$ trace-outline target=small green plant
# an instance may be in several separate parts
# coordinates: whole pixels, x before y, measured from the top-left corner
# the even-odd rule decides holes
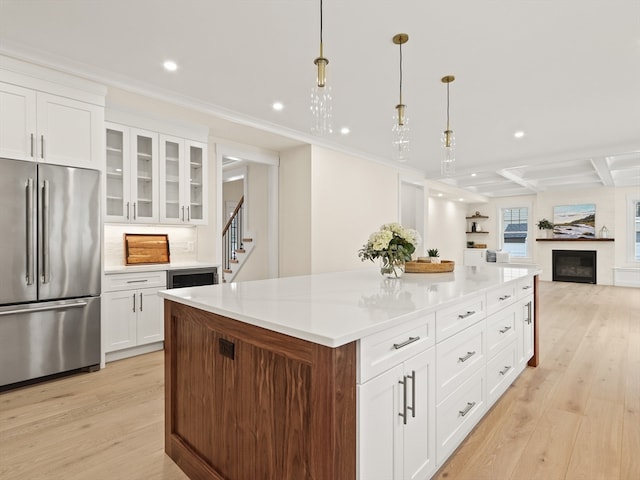
[[[553,223],[552,223],[548,220],[543,218],[543,219],[538,222],[537,225],[540,230],[552,230],[554,227]]]
[[[439,253],[438,249],[428,249],[427,252],[428,256],[431,257],[439,257]]]

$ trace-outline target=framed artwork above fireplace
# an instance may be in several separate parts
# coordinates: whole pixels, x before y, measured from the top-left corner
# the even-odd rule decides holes
[[[595,239],[595,204],[578,204],[576,205],[570,205],[554,206],[553,225],[554,223],[553,237],[558,239],[567,238],[584,238]]]

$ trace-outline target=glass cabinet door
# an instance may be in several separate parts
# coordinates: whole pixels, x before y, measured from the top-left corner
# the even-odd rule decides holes
[[[122,128],[115,125],[108,125],[106,131],[106,216],[119,221],[127,220],[126,215],[127,215],[126,206],[129,201],[129,169],[128,146],[129,139],[128,134],[128,129]]]
[[[181,223],[186,221],[186,216],[185,207],[183,199],[183,183],[184,141],[178,138],[161,135],[160,140],[161,152],[160,156],[161,168],[161,187],[160,194],[161,210],[160,215],[162,223]]]
[[[193,223],[203,223],[206,218],[205,212],[206,200],[206,161],[205,157],[206,151],[203,145],[193,142],[189,142],[188,147],[187,177],[189,189],[188,190],[188,204],[189,220]]]
[[[141,222],[158,222],[157,190],[158,186],[157,169],[158,142],[156,134],[135,129],[131,129],[132,158],[132,195],[132,202],[129,207],[131,220]]]

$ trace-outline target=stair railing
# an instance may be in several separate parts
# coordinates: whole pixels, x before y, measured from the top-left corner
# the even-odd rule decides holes
[[[232,261],[236,260],[236,251],[242,248],[243,228],[243,212],[244,196],[242,196],[224,228],[222,233],[223,247],[223,263],[222,267],[223,271],[230,271]]]

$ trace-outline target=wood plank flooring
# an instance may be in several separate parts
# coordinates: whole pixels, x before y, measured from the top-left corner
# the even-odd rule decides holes
[[[640,289],[541,281],[540,322],[541,362],[538,368],[527,368],[434,478],[452,480],[633,480],[640,479]],[[97,373],[77,375],[0,394],[0,478],[4,480],[65,479],[183,480],[187,478],[163,452],[163,354],[158,352],[112,363]]]

